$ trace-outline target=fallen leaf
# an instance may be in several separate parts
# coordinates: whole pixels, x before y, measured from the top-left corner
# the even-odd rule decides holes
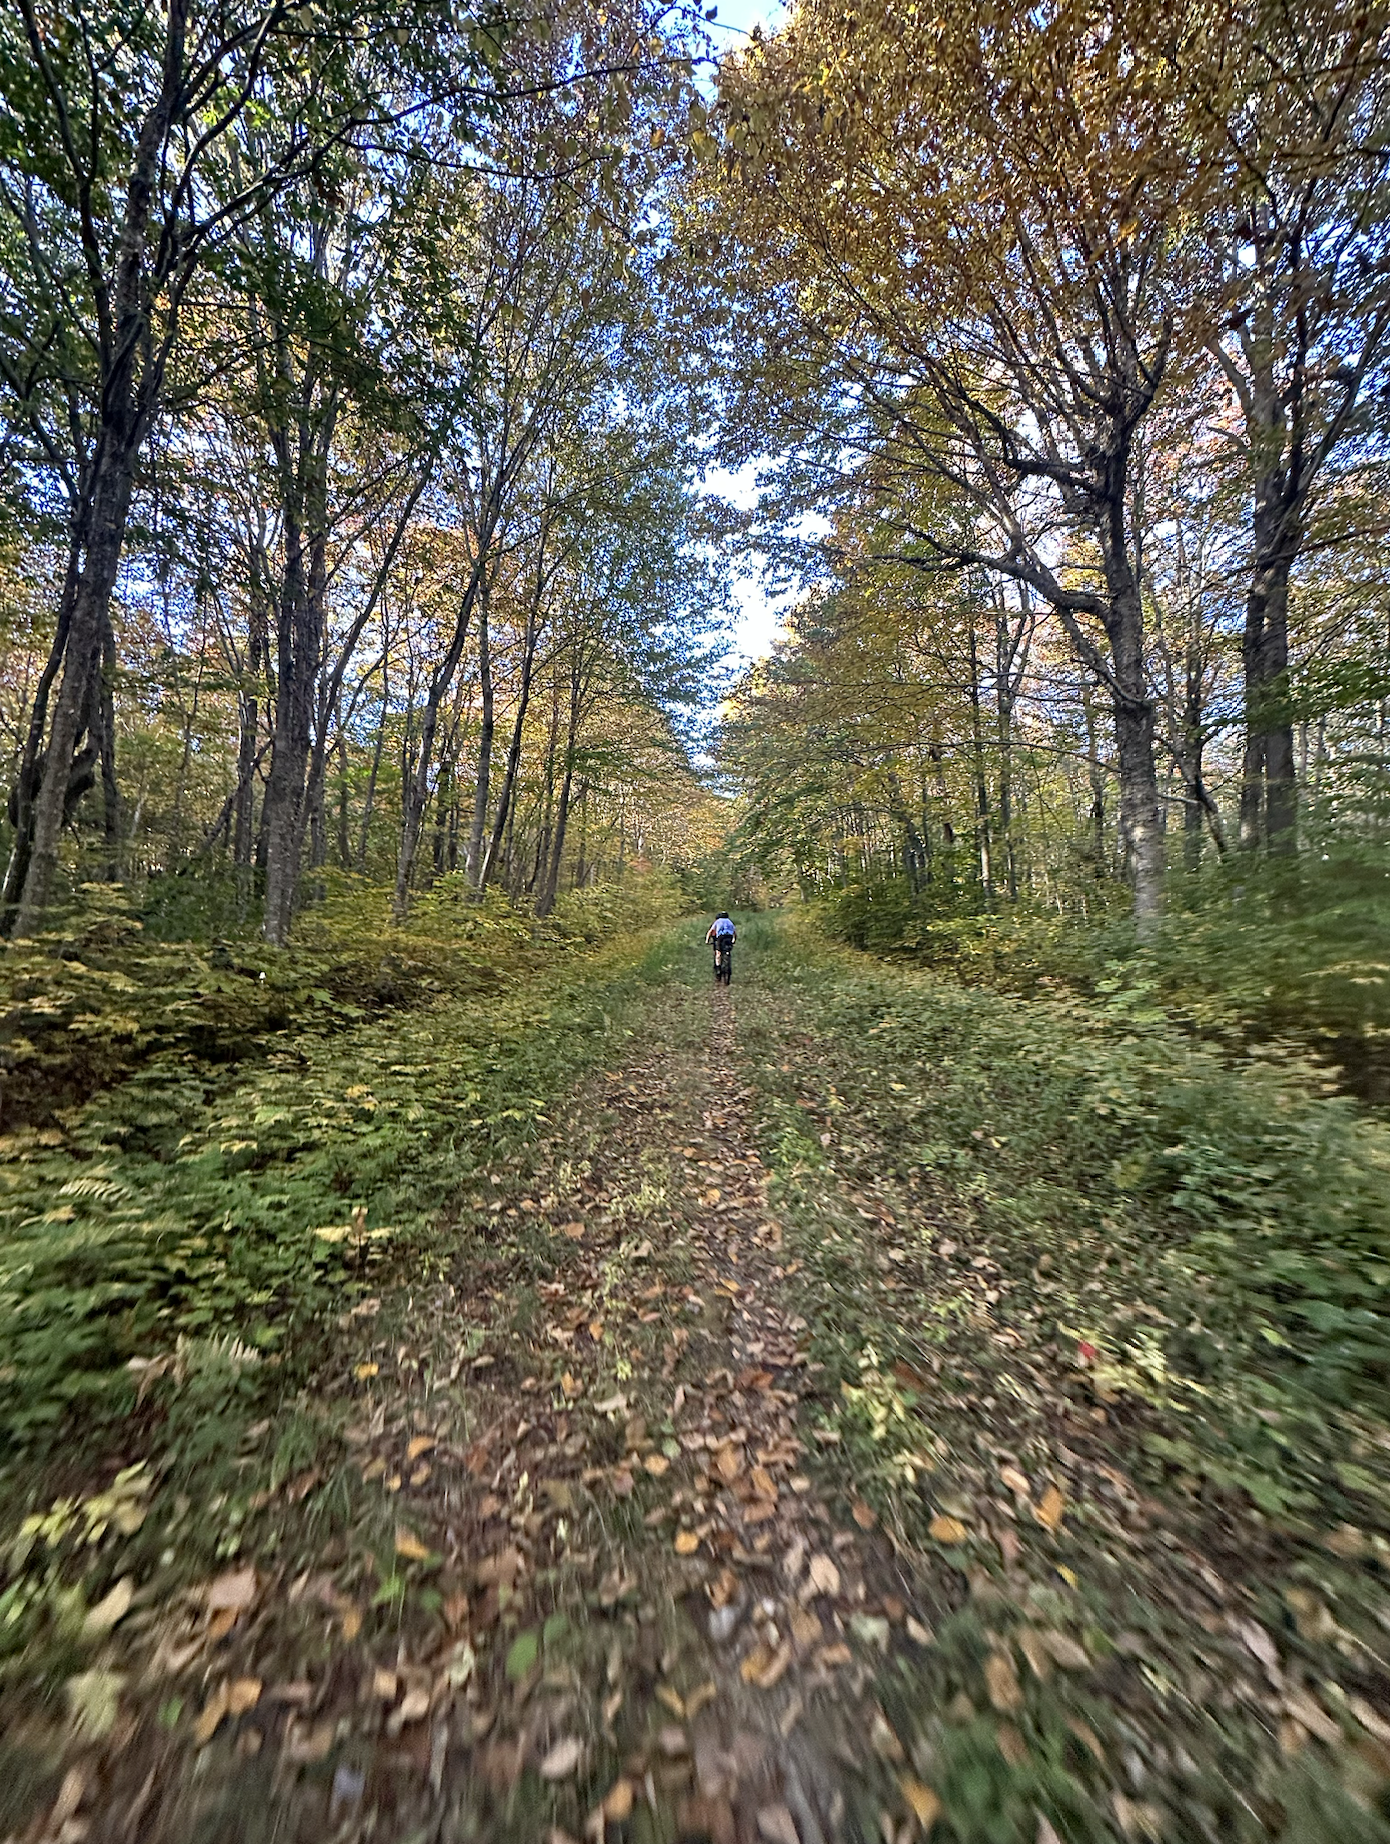
[[[824,1639],[824,1630],[818,1616],[808,1608],[795,1607],[791,1610],[790,1622],[792,1634],[797,1644],[803,1647],[809,1647]]]
[[[658,1733],[657,1742],[660,1751],[669,1759],[678,1759],[686,1755],[689,1751],[687,1738],[684,1729],[676,1725],[664,1725]]]
[[[787,1806],[780,1802],[759,1808],[757,1814],[758,1835],[768,1844],[800,1844],[800,1839],[792,1816]]]
[[[1003,1652],[995,1652],[988,1657],[983,1668],[990,1702],[996,1711],[1005,1714],[1014,1713],[1022,1707],[1023,1696],[1012,1660]]]
[[[1019,1646],[1034,1674],[1044,1683],[1050,1678],[1052,1670],[1052,1657],[1038,1629],[1025,1627],[1016,1635]]]
[[[257,1590],[257,1578],[254,1568],[248,1567],[241,1570],[225,1573],[214,1581],[207,1590],[206,1605],[210,1613],[227,1612],[238,1614],[249,1609],[254,1604]]]
[[[851,1514],[855,1522],[862,1530],[871,1531],[877,1523],[877,1515],[869,1505],[861,1500],[854,1503],[851,1508]]]
[[[646,1456],[643,1463],[646,1471],[653,1477],[659,1477],[665,1474],[669,1469],[670,1462],[663,1454],[654,1452]]]
[[[260,1699],[262,1688],[262,1680],[255,1677],[243,1677],[235,1680],[229,1685],[227,1693],[227,1713],[234,1717],[242,1715],[256,1706]]]
[[[99,1669],[73,1676],[67,1680],[65,1687],[72,1719],[79,1732],[93,1740],[100,1740],[114,1727],[119,1707],[119,1693],[125,1681],[124,1674]]]
[[[134,1598],[134,1579],[127,1575],[117,1582],[99,1602],[89,1609],[83,1624],[84,1637],[94,1637],[109,1632],[128,1612]]]
[[[810,1582],[816,1591],[832,1597],[838,1596],[840,1589],[840,1575],[837,1566],[829,1556],[822,1553],[812,1557],[808,1572]]]
[[[564,1394],[567,1398],[574,1399],[583,1393],[584,1384],[567,1371],[561,1378],[561,1387]]]
[[[958,1545],[968,1540],[969,1534],[967,1526],[956,1518],[939,1513],[931,1519],[927,1533],[936,1541],[945,1545]]]
[[[395,1701],[399,1681],[397,1672],[391,1668],[378,1668],[373,1672],[372,1695],[382,1701]]]
[[[742,1451],[732,1443],[721,1448],[716,1457],[716,1467],[723,1480],[731,1483],[738,1477],[742,1469]]]
[[[399,1727],[422,1720],[428,1712],[430,1704],[430,1692],[423,1687],[417,1686],[407,1691],[399,1706],[393,1714],[393,1720]]]
[[[357,1365],[354,1370],[354,1376],[359,1380],[365,1380],[377,1376],[379,1372],[379,1365],[375,1362],[364,1362]]]
[[[611,1476],[610,1482],[611,1488],[615,1495],[625,1499],[632,1494],[634,1487],[634,1480],[631,1471],[624,1467],[615,1470]]]
[[[560,1226],[561,1233],[570,1239],[578,1241],[583,1239],[585,1227],[581,1221],[571,1221]]]
[[[680,1694],[671,1687],[663,1685],[656,1688],[655,1697],[677,1718],[683,1720],[686,1715],[685,1703]]]
[[[745,1683],[754,1683],[763,1671],[767,1669],[774,1656],[772,1650],[764,1643],[760,1641],[743,1659],[740,1665],[740,1676]]]
[[[347,1603],[342,1608],[340,1613],[341,1631],[344,1641],[349,1643],[356,1639],[361,1630],[363,1622],[362,1612],[355,1603]]]
[[[687,1720],[693,1720],[703,1708],[716,1699],[718,1693],[715,1683],[710,1679],[685,1696],[685,1714]]]
[[[411,1561],[423,1561],[428,1559],[431,1553],[428,1548],[414,1533],[403,1527],[398,1527],[395,1536],[395,1554]]]
[[[695,1531],[683,1530],[677,1533],[674,1542],[675,1552],[680,1555],[687,1556],[695,1553],[699,1548],[701,1539]]]
[[[1006,1465],[1000,1469],[999,1477],[1002,1483],[1017,1497],[1028,1498],[1031,1490],[1027,1478],[1015,1467]]]
[[[831,1668],[845,1666],[852,1662],[853,1654],[849,1645],[841,1641],[822,1647],[816,1654],[817,1661],[822,1667]]]
[[[570,1737],[557,1742],[542,1759],[539,1770],[542,1778],[549,1781],[557,1781],[568,1777],[576,1771],[583,1754],[583,1744],[578,1738]]]
[[[931,1629],[920,1622],[913,1616],[909,1615],[905,1622],[905,1630],[917,1646],[925,1648],[934,1644],[934,1635]]]
[[[1050,1532],[1055,1532],[1061,1524],[1065,1511],[1066,1502],[1064,1493],[1053,1483],[1048,1486],[1037,1505],[1033,1509],[1033,1516],[1038,1523]]]
[[[900,1790],[925,1834],[929,1833],[942,1811],[942,1802],[932,1789],[913,1776],[905,1775],[899,1779]]]
[[[634,1790],[632,1782],[626,1778],[619,1778],[610,1789],[601,1804],[604,1818],[613,1823],[623,1823],[631,1814],[634,1802]]]
[[[1001,1723],[996,1733],[996,1743],[1002,1756],[1011,1767],[1020,1768],[1028,1761],[1028,1751],[1020,1731],[1011,1723]]]
[[[228,1712],[229,1694],[227,1685],[223,1683],[218,1686],[209,1697],[193,1726],[193,1739],[199,1747],[207,1745]]]
[[[437,1443],[434,1437],[421,1434],[417,1434],[409,1441],[406,1455],[407,1463],[412,1463],[425,1453],[433,1449]]]
[[[1062,1669],[1068,1671],[1083,1671],[1090,1669],[1091,1661],[1083,1646],[1068,1634],[1055,1629],[1041,1631],[1038,1637],[1052,1659]]]
[[[755,1467],[750,1474],[750,1482],[757,1497],[775,1500],[778,1496],[778,1487],[768,1471],[762,1467]]]

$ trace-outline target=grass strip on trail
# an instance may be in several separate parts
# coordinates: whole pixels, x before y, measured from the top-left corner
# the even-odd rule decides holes
[[[921,1569],[934,1647],[899,1650],[881,1677],[885,1708],[944,1806],[943,1835],[966,1844],[1033,1838],[1039,1812],[1063,1838],[1359,1840],[1390,1837],[1390,1711],[1382,1570],[1390,1560],[1390,1442],[1383,1418],[1387,1139],[1382,1124],[1325,1095],[1314,1072],[1225,1066],[1164,1027],[1118,1029],[1077,1006],[1013,999],[867,961],[784,924],[744,932],[762,977],[740,1000],[742,1043],[763,1097],[765,1150],[823,1385],[811,1438],[845,1495],[865,1498]]]

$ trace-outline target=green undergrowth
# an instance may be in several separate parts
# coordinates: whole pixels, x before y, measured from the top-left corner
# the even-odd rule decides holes
[[[311,1374],[326,1313],[373,1290],[446,1233],[449,1204],[479,1166],[496,1163],[539,1130],[548,1101],[614,1048],[672,951],[665,934],[650,930],[588,953],[539,955],[525,973],[489,992],[444,994],[409,1010],[359,1022],[299,1018],[257,1056],[223,1069],[178,1050],[160,1051],[49,1126],[18,1129],[0,1143],[0,1432],[30,1462],[102,1443],[158,1411],[160,1379],[172,1369],[254,1397],[259,1389],[283,1393]]]
[[[825,946],[801,918],[752,925],[760,977],[739,999],[740,1049],[761,1094],[763,1144],[784,1239],[788,1294],[805,1322],[816,1387],[805,1396],[805,1439],[842,1519],[871,1507],[912,1567],[928,1638],[886,1648],[874,1687],[913,1773],[940,1798],[942,1844],[1109,1844],[1137,1836],[1198,1843],[1385,1844],[1390,1806],[1383,1753],[1362,1725],[1383,1701],[1383,1569],[1390,1560],[1390,1506],[1378,1265],[1387,1209],[1385,1129],[1287,1066],[1229,1066],[1159,1020],[1127,1027],[1076,1002],[1011,998]],[[1244,1632],[1277,1649],[1280,1688],[1321,1699],[1317,1746],[1285,1735]],[[1034,1669],[1040,1631],[1070,1650],[1086,1669]],[[1021,1481],[1034,1496],[1061,1487],[1051,1525],[1011,1497]],[[1132,1481],[1141,1499],[1111,1495],[1106,1479]],[[1000,1531],[1015,1544],[1001,1569]]]
[[[390,925],[390,891],[360,878],[327,873],[323,896],[300,918],[291,948],[274,950],[253,936],[169,940],[160,933],[163,918],[121,886],[85,885],[73,911],[38,939],[0,943],[0,1130],[58,1127],[64,1112],[142,1068],[178,1058],[215,1069],[275,1054],[289,1032],[328,1033],[455,995],[486,992],[607,937],[620,917],[626,929],[646,927],[673,911],[673,892],[659,877],[571,893],[540,923],[491,890],[479,902],[460,875],[444,877],[415,901],[407,927]]]
[[[1062,989],[1117,1017],[1162,1018],[1235,1056],[1257,1043],[1285,1042],[1338,1068],[1344,1087],[1365,1100],[1390,1103],[1390,876],[1384,848],[1341,846],[1286,861],[1215,863],[1196,875],[1173,874],[1169,881],[1167,914],[1139,940],[1121,886],[1098,886],[1087,914],[1016,904],[962,913],[948,900],[913,895],[901,878],[849,885],[819,906],[826,932],[857,947],[930,965],[969,983],[1032,996]]]
[[[766,978],[804,1026],[805,1065],[760,1062],[770,1137],[781,1168],[806,1174],[828,1166],[865,1184],[886,1175],[975,1235],[1025,1297],[1012,1300],[1040,1336],[1068,1354],[1086,1343],[1108,1388],[1155,1413],[1145,1446],[1154,1469],[1246,1494],[1271,1517],[1390,1526],[1386,1454],[1379,1436],[1390,1401],[1390,1132],[1293,1063],[1250,1060],[1235,1068],[1156,1018],[1119,1021],[1073,1000],[1018,1000],[912,970],[885,971],[841,950],[818,947],[804,925],[768,943]],[[867,1330],[847,1327],[838,1361],[853,1381]],[[831,1132],[827,1150],[811,1123]]]

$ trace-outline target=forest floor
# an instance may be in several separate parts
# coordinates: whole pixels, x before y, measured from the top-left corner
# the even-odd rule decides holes
[[[15,1840],[189,1840],[711,1839],[721,1844],[832,1844],[837,1838],[1038,1844],[1283,1838],[1301,1844],[1389,1839],[1390,1693],[1375,1429],[1330,1421],[1343,1481],[1267,1510],[1173,1442],[1181,1414],[1105,1363],[1097,1325],[1176,1312],[1149,1269],[1151,1227],[1075,1198],[1028,1203],[990,1164],[1008,1140],[1008,1071],[991,1087],[955,1046],[964,1075],[943,1090],[910,1040],[912,1017],[942,1012],[935,983],[822,948],[811,976],[785,925],[767,919],[745,932],[731,990],[709,988],[702,955],[652,974],[623,1056],[579,1082],[507,1164],[473,1175],[451,1218],[447,1259],[351,1290],[311,1386],[236,1434],[240,1490],[192,1507],[169,1486],[130,1515],[131,1528],[233,1519],[221,1567],[180,1580],[172,1533],[158,1574],[120,1573],[121,1482],[108,1483],[100,1529],[111,1587],[85,1614],[82,1671],[8,1681],[0,1825]]]

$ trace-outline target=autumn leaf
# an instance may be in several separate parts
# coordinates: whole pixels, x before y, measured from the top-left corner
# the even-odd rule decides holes
[[[899,1786],[903,1795],[924,1833],[929,1833],[943,1809],[941,1801],[935,1792],[921,1781],[910,1775],[900,1776]]]
[[[851,1514],[855,1522],[862,1530],[869,1531],[877,1525],[877,1514],[868,1504],[861,1500],[856,1500],[851,1507]]]
[[[193,1739],[199,1747],[206,1746],[228,1712],[229,1700],[228,1686],[223,1682],[212,1692],[193,1726]]]
[[[969,1532],[967,1526],[958,1519],[944,1514],[939,1514],[933,1517],[928,1527],[928,1534],[936,1541],[944,1545],[958,1545],[968,1540]]]
[[[1055,1533],[1061,1523],[1065,1513],[1066,1501],[1063,1492],[1053,1483],[1048,1486],[1042,1497],[1033,1509],[1033,1515],[1036,1521],[1051,1533]]]
[[[1013,1714],[1023,1706],[1023,1696],[1012,1660],[1004,1652],[995,1652],[986,1659],[984,1671],[990,1703],[1000,1714]]]
[[[583,1756],[583,1745],[579,1739],[571,1737],[557,1742],[542,1759],[539,1770],[542,1778],[552,1782],[567,1778],[575,1772]]]
[[[395,1554],[411,1561],[426,1561],[431,1553],[427,1546],[412,1532],[404,1527],[397,1527],[394,1544]]]
[[[677,1555],[686,1556],[694,1554],[699,1548],[701,1539],[695,1531],[689,1530],[681,1530],[676,1535],[674,1541],[674,1548]]]
[[[808,1570],[809,1579],[816,1591],[832,1597],[838,1596],[840,1589],[840,1576],[838,1568],[829,1556],[822,1553],[811,1558]]]

